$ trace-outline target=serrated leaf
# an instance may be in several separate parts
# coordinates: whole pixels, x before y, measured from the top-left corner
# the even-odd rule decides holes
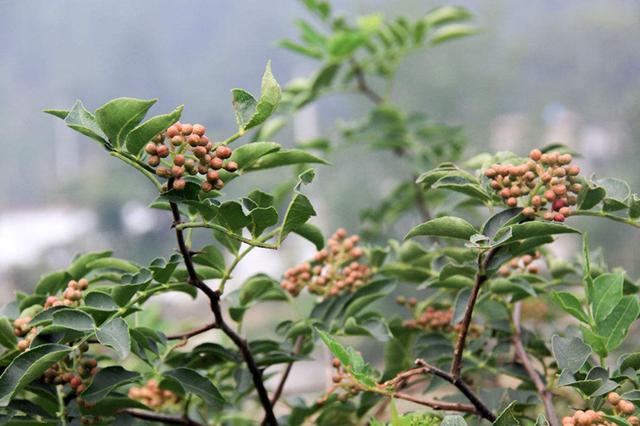
[[[444,216],[430,220],[415,227],[405,236],[405,239],[411,238],[417,236],[430,236],[455,238],[467,240],[473,235],[477,233],[477,231],[470,223],[463,219],[456,217],[448,216]]]
[[[156,103],[157,99],[146,100],[124,97],[111,100],[103,105],[95,111],[95,117],[98,124],[108,138],[116,147],[120,147],[123,143],[128,133],[140,123],[152,105]]]
[[[185,106],[179,106],[173,111],[171,113],[155,116],[133,128],[126,136],[124,145],[129,153],[137,155],[148,142],[152,140],[155,136],[174,124],[179,120],[184,107]]]
[[[82,394],[82,398],[89,402],[94,403],[104,398],[119,387],[132,382],[140,378],[140,373],[128,371],[120,366],[109,366],[100,369],[98,373],[94,377],[91,383]]]
[[[100,343],[115,350],[120,360],[125,358],[130,354],[131,343],[128,325],[122,318],[117,317],[104,324],[97,330],[96,335],[97,338]]]
[[[239,128],[241,131],[245,131],[262,123],[275,111],[279,104],[282,96],[281,89],[274,77],[271,71],[271,63],[269,60],[262,78],[261,91],[261,95],[258,101],[248,92],[241,89],[235,89],[232,91],[233,103]]]
[[[28,350],[22,353],[15,358],[3,372],[0,376],[0,407],[6,407],[12,399],[13,395],[25,388],[31,382],[38,379],[44,372],[47,369],[71,352],[71,348],[57,344],[44,344]]]

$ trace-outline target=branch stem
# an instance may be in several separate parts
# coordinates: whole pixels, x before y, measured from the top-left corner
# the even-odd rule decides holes
[[[186,416],[176,416],[153,412],[148,410],[130,408],[121,410],[118,412],[127,414],[133,417],[145,420],[152,422],[175,425],[194,426],[207,426],[204,424],[193,420]]]
[[[606,218],[615,221],[638,228],[640,228],[640,221],[631,219],[600,211],[579,210],[571,211],[571,216],[586,216]]]
[[[514,333],[512,338],[516,353],[518,357],[532,381],[537,391],[544,406],[547,420],[551,426],[560,426],[556,412],[553,403],[553,394],[544,384],[540,376],[533,366],[528,354],[525,349],[521,339],[521,303],[517,302],[514,307],[513,316]]]
[[[226,322],[222,313],[220,302],[220,292],[212,289],[203,282],[197,275],[191,256],[191,252],[185,242],[183,232],[179,226],[181,222],[181,215],[178,207],[175,202],[170,202],[171,211],[173,216],[175,232],[179,250],[182,256],[189,278],[189,283],[193,285],[203,292],[209,300],[210,304],[210,308],[214,316],[216,325],[239,349],[250,373],[261,404],[265,412],[266,424],[273,426],[277,426],[278,423],[274,413],[266,390],[263,381],[262,372],[257,365],[246,340],[237,334]],[[173,180],[169,179],[168,186],[170,190],[172,188]]]
[[[181,230],[192,228],[207,228],[216,230],[223,233],[231,238],[235,239],[248,245],[262,248],[271,249],[277,249],[278,245],[264,243],[264,242],[258,239],[250,239],[243,236],[230,231],[226,228],[220,225],[214,223],[206,222],[187,222],[185,223],[177,223],[175,226],[177,230]]]

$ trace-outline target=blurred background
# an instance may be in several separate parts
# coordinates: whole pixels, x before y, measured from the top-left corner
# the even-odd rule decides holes
[[[59,120],[40,112],[46,108],[68,108],[79,98],[92,110],[114,97],[160,98],[151,113],[163,113],[185,103],[184,121],[204,123],[213,137],[223,138],[236,131],[229,89],[240,86],[257,93],[264,64],[271,58],[274,75],[283,84],[314,71],[316,63],[277,47],[277,40],[297,37],[293,21],[308,14],[295,0],[195,1],[154,0],[91,2],[76,0],[0,0],[0,145],[2,149],[0,191],[0,301],[12,299],[14,289],[30,289],[44,271],[65,267],[77,252],[113,248],[116,255],[144,263],[157,256],[168,256],[174,248],[174,238],[166,232],[171,220],[166,212],[146,209],[155,192],[144,178],[109,156],[96,144],[69,129]],[[392,100],[409,111],[422,111],[437,120],[463,126],[469,143],[465,157],[489,149],[526,153],[534,147],[560,141],[585,154],[578,162],[587,175],[615,176],[628,181],[635,192],[640,191],[640,101],[640,3],[634,0],[442,1],[358,1],[334,1],[334,7],[348,16],[379,11],[391,15],[417,16],[438,5],[455,4],[469,7],[482,31],[476,36],[413,54],[400,69]],[[342,146],[328,157],[334,167],[320,167],[316,181],[306,189],[320,215],[313,221],[329,234],[340,225],[357,232],[361,210],[375,205],[393,186],[394,160],[363,148]],[[320,136],[337,137],[336,117],[359,118],[370,106],[358,96],[335,95],[300,112],[291,125],[275,139],[288,147],[297,140]],[[580,219],[589,230],[593,246],[601,246],[609,266],[623,266],[635,280],[640,272],[637,249],[640,232],[612,222]],[[257,250],[239,271],[238,280],[260,270],[278,277],[286,267],[298,263],[312,253],[310,244],[290,239],[281,256]],[[231,197],[258,185],[267,191],[278,183],[276,174],[267,173],[235,181],[228,190]],[[155,306],[158,313],[183,303],[178,297]],[[568,243],[564,255],[570,257],[577,244]],[[197,323],[198,310],[183,319]]]

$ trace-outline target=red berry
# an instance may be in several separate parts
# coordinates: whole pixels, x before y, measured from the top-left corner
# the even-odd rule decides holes
[[[531,151],[529,155],[530,158],[535,161],[539,161],[541,159],[542,153],[539,149],[535,149]]]
[[[216,156],[223,159],[229,158],[231,156],[232,152],[231,148],[223,145],[219,146],[216,150]]]
[[[145,151],[146,153],[151,155],[155,155],[157,151],[157,146],[153,143],[148,143],[145,147]]]
[[[166,132],[167,137],[172,138],[178,135],[180,131],[179,132],[179,128],[175,125],[173,125],[168,128]]]
[[[174,160],[174,164],[177,166],[182,166],[184,165],[186,160],[185,159],[184,155],[180,154],[179,154],[175,156]]]
[[[559,213],[558,213],[553,216],[553,220],[557,222],[564,222],[565,218],[565,216]]]
[[[204,126],[200,124],[195,124],[194,126],[193,124],[192,131],[193,133],[199,136],[203,136],[206,130]]]
[[[163,145],[159,145],[156,149],[156,152],[159,157],[164,158],[168,156],[169,154],[169,150],[167,146]]]
[[[173,183],[173,188],[177,190],[183,190],[186,186],[186,182],[184,179],[178,178],[180,179],[176,179]]]
[[[192,125],[187,123],[188,124],[182,124],[181,131],[184,136],[187,136],[191,134],[193,130],[193,126]]]
[[[208,170],[207,175],[207,179],[208,181],[213,183],[217,181],[219,178],[219,174],[217,171],[213,170]]]
[[[558,199],[553,202],[552,207],[553,210],[556,211],[560,210],[561,208],[565,206],[565,200],[563,199]]]
[[[230,161],[224,166],[225,170],[226,170],[230,172],[234,172],[238,170],[238,165],[237,163],[233,161]]]

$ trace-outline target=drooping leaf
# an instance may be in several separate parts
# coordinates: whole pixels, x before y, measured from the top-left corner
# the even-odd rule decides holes
[[[288,150],[281,150],[263,156],[253,163],[248,167],[244,169],[247,171],[255,171],[290,165],[310,163],[329,164],[327,161],[306,151],[297,149],[290,149]]]
[[[313,224],[305,223],[299,226],[298,226],[291,231],[301,236],[314,244],[317,250],[319,251],[325,246],[324,237],[321,230]]]
[[[309,218],[316,215],[315,210],[306,196],[300,193],[296,193],[288,206],[283,222],[282,229],[278,238],[278,246],[282,243],[289,233],[308,222]]]
[[[96,121],[95,117],[85,108],[81,101],[77,100],[67,115],[64,120],[67,126],[95,140],[105,146],[109,144],[108,138],[100,128]]]

